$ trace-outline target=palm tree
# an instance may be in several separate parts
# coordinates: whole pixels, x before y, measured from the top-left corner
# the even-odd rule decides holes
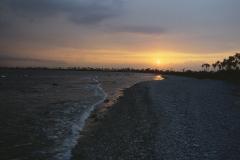
[[[236,69],[239,69],[240,65],[240,53],[237,53],[233,56],[235,57]]]
[[[218,61],[214,64],[216,64],[217,67],[218,65],[218,71],[221,70],[221,63],[222,62]]]
[[[222,69],[226,69],[227,67],[227,60],[225,58],[222,63],[221,61]]]
[[[204,70],[207,71],[208,67],[209,67],[211,66],[207,63],[204,63],[204,65],[203,63],[201,67],[203,68],[203,67],[207,68]]]
[[[217,65],[217,63],[213,63],[212,65],[214,69],[214,73],[215,71],[215,69]]]
[[[202,66],[202,72],[205,64],[202,64],[201,68]]]
[[[206,62],[205,64],[204,62],[205,70],[206,71],[207,71],[207,67],[208,67]]]
[[[205,65],[208,72],[210,70],[208,69],[210,66],[211,65],[207,63]]]
[[[233,68],[234,69],[236,67],[235,62],[235,57],[233,56],[229,56],[229,57],[226,61],[226,65],[228,70],[232,69]]]

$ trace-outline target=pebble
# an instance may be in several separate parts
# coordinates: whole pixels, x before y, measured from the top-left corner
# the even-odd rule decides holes
[[[92,134],[94,136],[83,139],[73,150],[73,155],[72,159],[97,159],[99,156],[111,159],[221,159],[222,151],[225,151],[224,155],[230,159],[240,159],[240,155],[231,149],[231,147],[238,146],[239,138],[236,134],[239,133],[240,123],[240,109],[234,106],[234,101],[236,97],[230,94],[230,90],[231,86],[222,81],[206,80],[201,80],[190,78],[171,76],[167,76],[164,81],[155,81],[139,83],[124,91],[124,96],[121,100],[117,102],[111,107],[113,116],[108,116],[106,120],[98,131]],[[226,127],[222,127],[221,123],[225,126],[232,126],[231,130]],[[240,147],[236,148],[240,152]],[[181,83],[184,79],[185,83]]]

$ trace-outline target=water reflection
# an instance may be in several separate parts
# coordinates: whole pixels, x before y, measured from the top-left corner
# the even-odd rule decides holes
[[[164,78],[160,75],[158,75],[154,77],[154,80],[164,80]]]

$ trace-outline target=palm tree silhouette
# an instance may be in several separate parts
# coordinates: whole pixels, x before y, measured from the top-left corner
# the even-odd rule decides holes
[[[221,61],[222,69],[226,69],[227,67],[227,60],[225,58],[222,63]]]
[[[211,66],[207,63],[203,63],[205,64],[202,64],[202,68],[205,67],[206,68],[205,71],[208,71],[208,68]]]
[[[206,66],[207,71],[209,71],[209,69],[208,69],[210,66],[211,65],[207,63],[205,64]]]
[[[215,69],[217,65],[217,63],[213,63],[212,65],[214,69],[214,73],[215,71]]]
[[[239,70],[240,64],[240,53],[237,53],[233,56],[235,57],[236,69]]]
[[[216,64],[217,67],[218,65],[218,71],[221,70],[221,64],[220,63],[222,62],[218,61],[214,64]]]
[[[202,72],[205,64],[202,64],[201,68],[202,66]]]

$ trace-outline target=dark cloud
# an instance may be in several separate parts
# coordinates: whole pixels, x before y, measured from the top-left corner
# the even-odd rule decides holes
[[[161,27],[157,27],[145,26],[126,26],[122,27],[115,27],[111,29],[114,32],[122,32],[139,34],[150,35],[154,35],[163,34],[167,32],[165,28]]]
[[[71,14],[69,18],[70,18],[70,21],[76,24],[88,24],[86,25],[92,24],[96,24],[105,20],[106,19],[116,17],[118,16],[118,13],[116,13],[113,11],[109,11],[106,9],[107,10],[102,9],[104,10],[92,11],[91,13],[83,12],[85,13],[80,13],[80,11],[78,11],[74,14]]]
[[[35,58],[25,57],[17,57],[4,55],[0,55],[0,60],[3,61],[24,61],[39,62],[51,63],[60,64],[67,64],[67,63],[66,61],[58,60],[48,60]]]
[[[41,16],[39,17],[50,16],[55,14],[60,10],[59,6],[60,8],[59,4],[54,1],[48,0],[50,1],[44,0],[36,0],[32,1],[26,0],[10,0],[9,3],[10,9],[11,7],[13,11],[20,13],[25,16],[26,16],[29,14],[32,16]]]
[[[8,29],[11,25],[10,24],[6,22],[0,21],[0,29]]]
[[[29,21],[32,21],[38,18],[42,19],[46,17],[53,16],[57,16],[61,14],[66,14],[70,22],[80,25],[86,25],[96,24],[106,19],[118,16],[120,13],[121,4],[119,0],[111,2],[109,2],[105,0],[101,1],[97,0],[91,0],[83,2],[84,1],[75,1],[53,0],[36,0],[32,1],[26,0],[10,0],[9,3],[10,8],[15,12],[29,19]]]

